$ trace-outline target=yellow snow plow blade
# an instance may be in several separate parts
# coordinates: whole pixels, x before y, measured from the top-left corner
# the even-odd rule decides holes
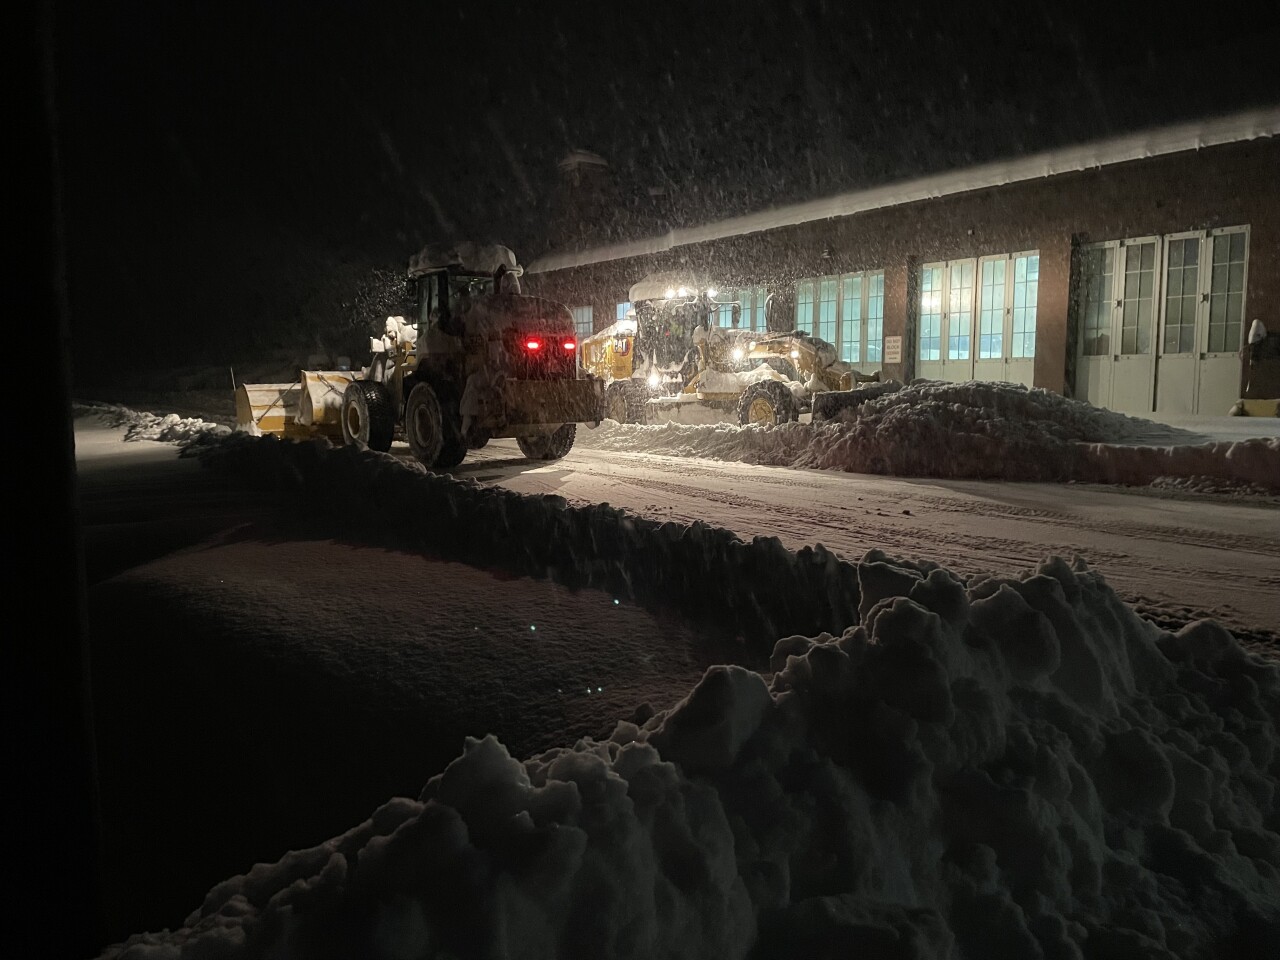
[[[357,378],[357,374],[350,371],[305,371],[301,372],[301,389],[299,394],[297,420],[299,426],[308,428],[314,432],[329,435],[341,435],[342,397],[348,385]]]
[[[294,383],[254,384],[240,384],[236,389],[236,416],[238,428],[253,433],[268,434],[294,439],[303,439],[319,436],[341,436],[341,399],[346,386],[358,375],[350,371],[301,371],[300,380]]]

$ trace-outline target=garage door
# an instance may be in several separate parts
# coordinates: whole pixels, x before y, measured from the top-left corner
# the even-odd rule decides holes
[[[1241,363],[1238,353],[1243,332],[1247,279],[1248,227],[1235,227],[1108,242],[1085,247],[1080,251],[1077,312],[1079,331],[1075,395],[1102,407],[1140,415],[1154,411],[1171,414],[1225,415],[1238,397]]]

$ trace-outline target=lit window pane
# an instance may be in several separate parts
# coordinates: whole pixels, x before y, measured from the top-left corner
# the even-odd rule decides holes
[[[814,286],[813,281],[802,281],[797,288],[795,323],[795,329],[805,333],[811,333],[813,328]]]
[[[1013,339],[1013,357],[1018,358],[1034,357],[1036,323],[1038,299],[1038,253],[1016,258],[1014,283],[1015,293],[1012,319]]]
[[[861,275],[843,277],[842,284],[840,345],[840,356],[843,361],[851,363],[861,362],[862,350],[862,319],[863,279]]]
[[[983,262],[981,274],[982,283],[979,308],[979,359],[997,359],[1003,356],[1006,259]]]
[[[882,363],[883,331],[884,277],[882,271],[868,275],[866,358],[868,363]]]
[[[837,338],[837,294],[838,284],[836,278],[824,278],[819,285],[819,296],[817,318],[817,324],[815,335],[820,339],[834,345]]]
[[[919,359],[923,361],[938,361],[941,357],[942,270],[941,266],[921,267]]]
[[[967,360],[970,356],[970,338],[972,334],[973,318],[975,266],[971,260],[952,264],[949,272],[948,291],[948,314],[947,360]]]
[[[593,316],[593,306],[577,306],[570,309],[574,322],[575,330],[579,338],[589,337],[594,331]]]

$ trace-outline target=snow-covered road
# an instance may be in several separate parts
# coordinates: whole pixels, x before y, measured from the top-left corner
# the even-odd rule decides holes
[[[1274,639],[1280,620],[1280,506],[1274,498],[1240,499],[1160,496],[1151,492],[1099,486],[896,478],[593,450],[582,444],[561,462],[533,466],[521,456],[513,441],[493,441],[452,473],[527,493],[555,493],[577,503],[606,502],[648,517],[723,526],[745,537],[778,536],[790,549],[818,543],[853,560],[874,547],[895,555],[934,560],[960,572],[1015,573],[1051,553],[1082,556],[1126,598],[1155,618],[1179,621],[1209,615],[1242,632]]]

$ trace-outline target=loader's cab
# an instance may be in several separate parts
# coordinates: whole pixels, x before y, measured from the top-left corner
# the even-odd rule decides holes
[[[408,279],[409,299],[413,303],[415,319],[422,332],[434,327],[449,335],[461,334],[464,318],[476,301],[495,292],[497,282],[493,274],[481,274],[458,267],[448,267],[425,272]]]

